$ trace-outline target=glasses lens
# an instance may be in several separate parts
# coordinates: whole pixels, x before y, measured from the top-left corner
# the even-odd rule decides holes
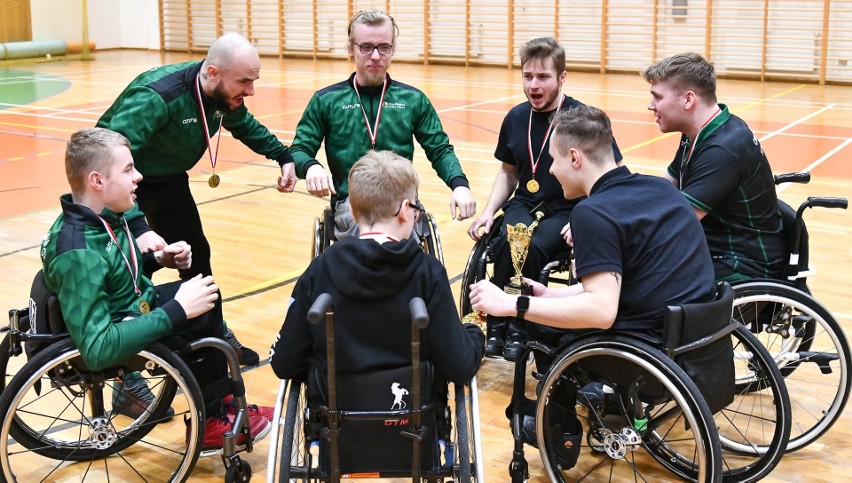
[[[361,54],[366,55],[371,55],[374,49],[374,46],[370,44],[357,44],[359,48]]]
[[[393,45],[391,44],[382,44],[376,47],[380,54],[385,55],[389,55],[393,49]]]

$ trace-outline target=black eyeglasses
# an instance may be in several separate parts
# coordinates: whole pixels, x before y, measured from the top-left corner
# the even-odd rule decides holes
[[[371,55],[376,49],[382,55],[388,55],[392,53],[394,45],[392,44],[385,44],[375,45],[364,43],[366,44],[359,44],[353,41],[351,43],[357,47],[362,55]]]
[[[406,199],[401,202],[400,207],[394,215],[394,216],[398,216],[401,211],[407,202],[408,206],[415,210],[415,214],[414,223],[416,223],[422,218],[424,211],[425,213],[425,208],[418,202],[413,203],[407,199]]]

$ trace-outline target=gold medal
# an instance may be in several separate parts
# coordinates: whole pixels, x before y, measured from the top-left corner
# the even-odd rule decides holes
[[[144,300],[141,300],[139,304],[139,309],[142,314],[146,314],[150,312],[150,307],[148,303]]]
[[[531,179],[527,182],[526,186],[527,190],[531,193],[535,193],[538,192],[539,188],[539,184],[535,179]]]
[[[210,177],[208,181],[208,185],[212,188],[214,188],[218,187],[220,183],[220,176],[214,173]]]

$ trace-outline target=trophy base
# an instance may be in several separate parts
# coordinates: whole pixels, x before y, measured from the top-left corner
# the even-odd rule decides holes
[[[533,287],[530,285],[522,282],[519,284],[517,284],[510,282],[510,284],[503,287],[505,293],[512,295],[522,295],[533,296]]]

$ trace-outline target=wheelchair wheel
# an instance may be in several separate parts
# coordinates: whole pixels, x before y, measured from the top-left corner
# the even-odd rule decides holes
[[[842,413],[852,388],[852,363],[848,341],[839,323],[824,306],[804,292],[781,283],[761,281],[735,285],[734,317],[755,334],[772,356],[784,377],[791,402],[792,431],[786,451],[793,451],[807,446],[829,430]]]
[[[315,217],[313,229],[314,235],[314,241],[312,248],[311,259],[315,258],[327,248],[330,246],[331,242],[334,238],[334,222],[332,208],[325,208],[321,217]]]
[[[595,481],[656,481],[660,476],[647,464],[655,460],[680,478],[701,482],[720,481],[722,473],[722,460],[719,440],[712,416],[700,392],[680,367],[658,350],[643,342],[623,335],[608,334],[589,336],[573,343],[560,352],[544,380],[536,407],[536,427],[537,443],[544,467],[551,481],[572,481],[583,477]],[[567,421],[572,415],[581,421],[585,432],[591,435],[589,441],[598,441],[589,453],[584,453],[573,468],[566,468],[564,450],[580,443],[582,437],[569,438],[558,433],[559,421]],[[581,389],[593,382],[600,382],[613,390],[599,405],[591,401]],[[559,401],[558,393],[571,388],[577,392],[576,401]]]
[[[204,411],[200,389],[185,363],[178,356],[161,344],[155,344],[131,358],[121,368],[95,372],[86,369],[72,341],[68,339],[50,346],[31,359],[9,383],[0,400],[0,410],[3,417],[0,429],[0,464],[6,481],[35,481],[77,479],[82,475],[91,480],[109,480],[186,481],[197,460],[203,431]],[[121,373],[139,371],[155,396],[154,402],[136,418],[119,415],[111,409],[113,378]],[[180,417],[169,419],[165,414],[170,405]]]
[[[434,216],[430,213],[425,213],[424,222],[426,232],[421,232],[421,242],[424,252],[433,256],[444,266],[444,257],[436,222]]]
[[[478,396],[476,392],[476,380],[474,376],[470,385],[454,384],[454,419],[455,423],[454,442],[455,452],[453,466],[453,481],[464,483],[484,481],[484,472],[483,459],[480,435]]]
[[[484,236],[476,242],[469,255],[463,274],[461,281],[459,308],[461,316],[473,312],[470,301],[470,286],[475,283],[486,278],[490,279],[492,275],[487,273],[487,269],[492,259],[492,255],[488,247],[486,236]]]
[[[714,415],[723,453],[724,478],[729,481],[744,482],[758,481],[769,474],[777,465],[786,449],[790,432],[790,403],[783,377],[769,353],[746,327],[740,326],[732,333],[736,382],[736,390],[733,402]]]
[[[311,468],[317,468],[310,450],[310,443],[306,440],[305,429],[305,416],[307,396],[305,385],[295,380],[290,380],[287,391],[286,410],[278,461],[279,469],[277,481],[281,483],[295,481],[316,481],[309,476]]]

